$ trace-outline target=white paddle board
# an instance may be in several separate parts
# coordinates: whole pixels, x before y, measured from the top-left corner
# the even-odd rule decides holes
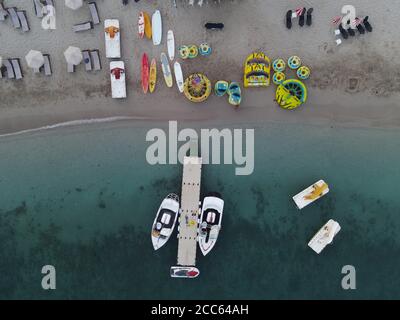
[[[162,37],[162,24],[161,15],[159,10],[156,10],[152,16],[152,29],[153,35],[152,33],[153,44],[156,45],[160,45]]]
[[[167,36],[167,40],[168,54],[171,61],[173,61],[175,57],[175,43],[174,34],[172,30],[169,30]]]
[[[182,93],[184,89],[184,85],[182,69],[180,64],[179,62],[175,62],[174,65],[174,70],[176,82],[179,90]]]

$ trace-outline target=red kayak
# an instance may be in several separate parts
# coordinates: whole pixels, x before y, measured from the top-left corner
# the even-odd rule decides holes
[[[146,53],[144,53],[142,57],[142,84],[143,92],[146,94],[148,90],[149,86],[149,61],[148,57]]]

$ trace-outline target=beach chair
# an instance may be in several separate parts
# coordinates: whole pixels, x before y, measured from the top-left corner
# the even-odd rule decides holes
[[[311,26],[312,24],[312,18],[313,8],[309,8],[307,11],[306,18],[306,24],[307,26]]]
[[[365,28],[367,32],[372,32],[373,30],[372,26],[371,25],[368,20],[369,18],[369,16],[367,16],[363,19],[363,23]]]
[[[90,52],[93,65],[93,70],[96,71],[101,70],[101,63],[99,54],[99,50],[93,50]]]
[[[95,25],[100,24],[100,18],[99,18],[97,6],[95,2],[89,2],[89,7],[92,19],[93,24]]]
[[[305,19],[306,9],[305,7],[303,8],[302,9],[302,10],[299,16],[299,26],[302,27],[303,27],[305,23]]]
[[[5,67],[7,71],[7,78],[10,79],[14,79],[15,77],[15,75],[13,67],[9,59],[3,59],[3,64]]]
[[[87,71],[91,71],[92,69],[91,57],[89,53],[89,50],[82,50],[83,60],[83,61],[85,65],[85,70]]]
[[[73,27],[73,31],[75,32],[79,32],[86,31],[92,29],[93,29],[93,23],[91,21],[87,21],[89,22],[86,22],[74,25]]]
[[[14,71],[15,76],[15,80],[16,79],[18,80],[23,78],[23,75],[22,70],[20,66],[20,59],[18,58],[14,58],[10,60]]]
[[[17,11],[17,14],[21,24],[22,30],[24,32],[28,32],[30,29],[29,24],[26,17],[26,11],[22,10],[21,11]]]
[[[68,73],[74,73],[75,71],[75,65],[71,64],[67,64],[67,69]]]
[[[3,1],[1,1],[0,4],[0,21],[5,21],[8,15],[9,15],[7,11],[4,7]]]
[[[44,59],[44,64],[43,66],[44,72],[46,76],[50,76],[52,75],[52,71],[50,59],[50,55],[49,54],[45,54],[43,55]]]
[[[343,28],[342,24],[339,24],[339,30],[343,39],[348,39],[349,36],[347,31]]]
[[[36,17],[41,18],[43,17],[43,13],[42,11],[43,5],[40,0],[33,0],[34,8],[35,13]]]
[[[286,14],[286,25],[287,29],[291,29],[292,27],[292,12],[293,14],[292,10],[288,10]]]
[[[21,28],[21,24],[17,14],[17,8],[13,7],[9,8],[7,10],[10,16],[12,23],[15,29],[16,28]]]
[[[347,27],[348,25],[347,30],[348,34],[353,37],[354,36],[356,35],[355,31],[356,30],[352,29],[351,22],[349,19],[347,22]]]

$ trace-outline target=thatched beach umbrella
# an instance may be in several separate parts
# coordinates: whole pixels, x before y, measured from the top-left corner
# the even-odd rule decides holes
[[[26,56],[25,57],[27,64],[30,68],[37,69],[38,69],[44,65],[44,58],[43,54],[39,51],[35,50],[30,50]]]
[[[82,53],[80,48],[75,47],[71,46],[67,48],[68,49],[64,52],[64,56],[68,64],[77,65],[79,65],[83,59]]]
[[[71,9],[76,10],[82,7],[83,5],[83,0],[65,0],[65,5]]]

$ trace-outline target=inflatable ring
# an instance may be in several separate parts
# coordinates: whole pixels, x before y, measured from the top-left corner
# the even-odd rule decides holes
[[[206,43],[203,43],[199,45],[199,51],[200,55],[205,56],[207,56],[211,54],[212,50],[210,46]]]
[[[273,65],[273,70],[276,72],[280,72],[280,73],[284,71],[286,67],[286,64],[284,60],[279,58],[279,59],[274,60]]]
[[[276,96],[275,101],[284,109],[290,110],[295,109],[307,101],[307,89],[305,85],[299,80],[295,79],[288,79],[278,86],[276,92]]]
[[[285,82],[286,77],[284,73],[282,72],[275,72],[273,76],[273,83],[276,85],[280,85],[284,80]]]
[[[199,73],[195,73],[190,75],[184,82],[184,94],[189,101],[197,103],[205,101],[210,95],[212,91],[211,81],[203,74]]]
[[[182,59],[187,59],[189,56],[189,48],[185,45],[184,45],[179,48],[179,54]]]
[[[191,58],[196,58],[198,55],[198,49],[196,45],[192,45],[190,46],[189,47],[189,52],[188,57]]]
[[[307,66],[303,66],[301,67],[297,70],[297,74],[298,78],[303,79],[301,80],[305,80],[309,78],[310,76],[310,70]]]
[[[288,64],[290,68],[294,70],[299,68],[301,65],[301,59],[297,56],[293,56],[288,59]]]

